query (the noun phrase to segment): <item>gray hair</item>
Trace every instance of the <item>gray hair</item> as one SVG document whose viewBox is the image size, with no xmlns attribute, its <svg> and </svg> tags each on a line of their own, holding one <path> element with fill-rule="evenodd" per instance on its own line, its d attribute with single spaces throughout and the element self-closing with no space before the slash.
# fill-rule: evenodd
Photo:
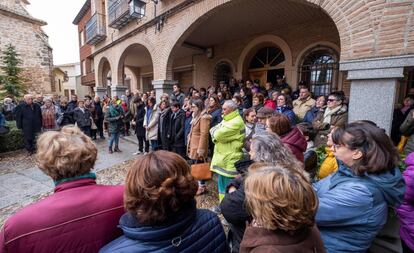
<svg viewBox="0 0 414 253">
<path fill-rule="evenodd" d="M 285 147 L 282 141 L 277 134 L 268 132 L 264 132 L 257 135 L 253 136 L 251 143 L 251 148 L 255 155 L 256 156 L 252 159 L 256 162 L 266 163 L 270 163 L 281 167 L 290 169 L 303 170 L 303 164 L 299 161 L 296 158 L 291 152 L 290 150 Z"/>
<path fill-rule="evenodd" d="M 233 111 L 237 109 L 238 107 L 236 103 L 232 100 L 226 100 L 223 105 L 223 106 L 225 105 L 229 106 L 227 107 Z"/>
</svg>

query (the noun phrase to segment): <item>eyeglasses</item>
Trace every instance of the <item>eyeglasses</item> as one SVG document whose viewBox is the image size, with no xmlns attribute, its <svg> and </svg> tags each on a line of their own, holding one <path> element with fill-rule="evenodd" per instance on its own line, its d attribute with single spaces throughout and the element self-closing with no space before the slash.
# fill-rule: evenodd
<svg viewBox="0 0 414 253">
<path fill-rule="evenodd" d="M 279 100 L 279 98 L 276 100 L 280 101 L 284 101 L 286 99 L 280 98 Z"/>
<path fill-rule="evenodd" d="M 327 99 L 327 102 L 332 102 L 337 101 L 339 100 L 333 99 Z"/>
<path fill-rule="evenodd" d="M 344 145 L 338 144 L 333 144 L 332 146 L 335 151 Z"/>
</svg>

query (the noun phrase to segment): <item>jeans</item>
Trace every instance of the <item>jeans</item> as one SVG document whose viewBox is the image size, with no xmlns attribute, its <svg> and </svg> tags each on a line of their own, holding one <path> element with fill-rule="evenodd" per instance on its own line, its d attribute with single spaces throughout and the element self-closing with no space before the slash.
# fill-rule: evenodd
<svg viewBox="0 0 414 253">
<path fill-rule="evenodd" d="M 158 148 L 158 141 L 156 140 L 150 140 L 151 146 L 151 151 L 156 151 Z"/>
<path fill-rule="evenodd" d="M 114 132 L 116 133 L 111 133 L 109 141 L 109 148 L 113 149 L 112 148 L 114 141 L 115 143 L 115 147 L 118 147 L 119 143 L 119 141 L 120 133 L 118 132 Z"/>
</svg>

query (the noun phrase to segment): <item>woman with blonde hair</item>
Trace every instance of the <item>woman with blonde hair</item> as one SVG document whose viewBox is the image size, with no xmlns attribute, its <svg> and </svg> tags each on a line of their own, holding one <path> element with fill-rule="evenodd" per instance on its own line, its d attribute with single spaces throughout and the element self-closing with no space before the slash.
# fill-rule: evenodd
<svg viewBox="0 0 414 253">
<path fill-rule="evenodd" d="M 325 252 L 322 240 L 319 232 L 315 225 L 315 216 L 318 206 L 318 199 L 316 194 L 313 190 L 308 177 L 304 174 L 297 171 L 275 166 L 266 166 L 248 175 L 245 182 L 246 204 L 248 209 L 253 216 L 253 220 L 246 230 L 240 246 L 240 252 L 273 252 L 310 253 Z"/>
<path fill-rule="evenodd" d="M 124 231 L 124 235 L 102 248 L 101 253 L 109 252 L 113 253 L 121 252 L 225 252 L 225 235 L 219 219 L 213 212 L 203 209 L 197 209 L 194 197 L 197 190 L 197 183 L 191 175 L 189 166 L 185 160 L 177 154 L 171 152 L 160 150 L 138 157 L 127 174 L 125 185 L 124 201 L 127 212 L 120 218 L 120 228 Z"/>
<path fill-rule="evenodd" d="M 0 252 L 97 252 L 104 245 L 119 236 L 121 232 L 117 227 L 118 220 L 124 212 L 123 201 L 123 186 L 105 186 L 96 184 L 96 176 L 92 171 L 97 158 L 97 148 L 91 139 L 74 126 L 64 126 L 61 131 L 49 131 L 42 134 L 37 141 L 37 152 L 36 156 L 38 168 L 54 181 L 55 186 L 54 193 L 34 204 L 28 206 L 18 212 L 6 221 L 0 233 Z"/>
</svg>

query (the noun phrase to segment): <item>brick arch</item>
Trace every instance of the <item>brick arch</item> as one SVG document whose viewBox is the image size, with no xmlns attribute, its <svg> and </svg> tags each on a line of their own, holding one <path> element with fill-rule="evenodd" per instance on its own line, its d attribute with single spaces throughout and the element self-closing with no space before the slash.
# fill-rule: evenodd
<svg viewBox="0 0 414 253">
<path fill-rule="evenodd" d="M 128 43 L 130 44 L 125 44 L 124 46 L 120 51 L 122 52 L 120 56 L 118 57 L 116 57 L 116 64 L 117 78 L 117 84 L 123 84 L 124 64 L 126 58 L 128 54 L 128 50 L 134 47 L 138 47 L 137 46 L 145 49 L 145 50 L 149 55 L 153 67 L 154 67 L 153 56 L 152 58 L 151 52 L 148 47 L 140 43 Z"/>
<path fill-rule="evenodd" d="M 98 61 L 97 76 L 95 76 L 97 81 L 97 87 L 106 87 L 106 76 L 108 73 L 110 70 L 112 73 L 112 67 L 110 61 L 105 57 L 101 57 Z M 107 69 L 105 65 L 106 63 L 109 67 L 109 71 Z"/>
<path fill-rule="evenodd" d="M 274 45 L 280 48 L 284 54 L 285 60 L 285 68 L 290 68 L 292 65 L 292 55 L 291 50 L 288 44 L 281 38 L 275 35 L 262 35 L 252 40 L 243 50 L 239 58 L 237 65 L 237 71 L 239 77 L 243 77 L 243 74 L 247 60 L 251 55 L 255 49 L 257 49 L 262 45 L 269 43 Z"/>
<path fill-rule="evenodd" d="M 171 33 L 168 40 L 164 44 L 164 51 L 157 53 L 162 56 L 167 56 L 165 59 L 158 62 L 160 65 L 158 71 L 164 73 L 159 73 L 159 77 L 167 79 L 172 79 L 172 66 L 177 50 L 187 37 L 205 20 L 209 17 L 217 13 L 223 9 L 232 7 L 237 8 L 237 1 L 223 0 L 207 0 L 197 2 L 194 6 L 190 7 L 192 10 L 187 12 L 186 17 L 175 21 L 181 23 L 177 26 L 175 22 L 168 22 L 175 25 L 170 31 Z M 316 0 L 291 0 L 305 4 L 316 5 L 333 20 L 337 28 L 341 43 L 341 59 L 351 59 L 353 56 L 353 50 L 351 46 L 353 43 L 353 28 L 347 15 L 353 14 L 348 7 L 348 1 L 338 3 L 334 0 L 328 0 L 324 1 Z M 361 7 L 357 4 L 350 6 L 357 10 Z M 359 16 L 370 16 L 363 13 L 359 13 Z M 354 0 L 355 3 L 362 2 L 358 0 Z M 371 27 L 371 22 L 369 22 L 369 26 Z"/>
<path fill-rule="evenodd" d="M 306 56 L 314 49 L 318 47 L 327 47 L 333 49 L 339 55 L 337 55 L 339 58 L 340 47 L 334 43 L 327 41 L 319 41 L 309 45 L 303 49 L 301 51 L 298 55 L 296 59 L 295 64 L 294 66 L 297 67 L 301 66 Z M 340 60 L 338 59 L 337 59 L 338 61 Z"/>
</svg>

